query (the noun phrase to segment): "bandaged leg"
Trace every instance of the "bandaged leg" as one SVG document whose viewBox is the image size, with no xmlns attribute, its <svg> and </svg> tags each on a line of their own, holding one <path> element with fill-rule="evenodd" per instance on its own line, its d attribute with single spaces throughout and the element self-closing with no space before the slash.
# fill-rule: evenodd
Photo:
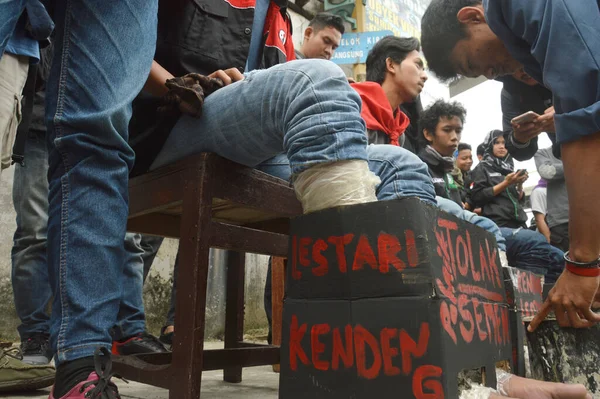
<svg viewBox="0 0 600 399">
<path fill-rule="evenodd" d="M 324 209 L 345 205 L 350 205 L 377 201 L 376 188 L 380 181 L 378 177 L 370 171 L 367 161 L 351 160 L 323 164 L 312 167 L 300 173 L 294 180 L 295 192 L 303 207 L 304 213 L 309 213 Z"/>
</svg>

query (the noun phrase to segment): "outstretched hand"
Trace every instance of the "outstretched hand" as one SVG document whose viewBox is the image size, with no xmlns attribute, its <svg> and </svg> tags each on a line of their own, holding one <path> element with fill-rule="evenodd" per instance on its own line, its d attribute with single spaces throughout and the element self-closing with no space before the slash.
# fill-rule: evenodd
<svg viewBox="0 0 600 399">
<path fill-rule="evenodd" d="M 551 310 L 554 310 L 558 324 L 562 327 L 586 328 L 592 326 L 600 321 L 600 314 L 594 313 L 591 309 L 592 304 L 596 296 L 600 281 L 600 277 L 587 277 L 574 274 L 565 269 L 549 293 L 547 298 L 540 310 L 531 322 L 528 328 L 529 333 L 535 331 Z"/>
</svg>

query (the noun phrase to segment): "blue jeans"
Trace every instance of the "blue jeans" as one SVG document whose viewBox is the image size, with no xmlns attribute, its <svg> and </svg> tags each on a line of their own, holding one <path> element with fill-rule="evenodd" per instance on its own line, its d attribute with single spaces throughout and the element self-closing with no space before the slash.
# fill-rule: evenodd
<svg viewBox="0 0 600 399">
<path fill-rule="evenodd" d="M 15 30 L 16 24 L 28 0 L 4 0 L 0 2 L 0 57 L 2 56 L 9 39 Z"/>
<path fill-rule="evenodd" d="M 369 169 L 381 179 L 381 183 L 376 190 L 377 197 L 380 201 L 411 197 L 417 197 L 430 204 L 436 205 L 435 191 L 426 165 L 420 158 L 404 148 L 390 145 L 368 145 L 367 150 Z M 285 180 L 291 180 L 291 170 L 285 154 L 280 154 L 256 166 L 257 169 Z"/>
<path fill-rule="evenodd" d="M 23 342 L 34 333 L 50 334 L 50 319 L 47 310 L 52 294 L 48 280 L 47 249 L 46 241 L 47 237 L 48 205 L 48 183 L 47 179 L 48 161 L 45 136 L 45 132 L 29 131 L 25 148 L 25 166 L 15 165 L 13 189 L 13 202 L 16 214 L 16 223 L 17 227 L 13 239 L 13 245 L 11 254 L 12 266 L 12 284 L 16 311 L 21 321 L 18 331 Z"/>
<path fill-rule="evenodd" d="M 12 253 L 12 282 L 16 312 L 22 322 L 18 329 L 22 342 L 35 333 L 50 334 L 49 316 L 46 310 L 52 295 L 49 282 L 47 258 L 48 186 L 47 176 L 48 164 L 48 155 L 45 137 L 47 132 L 30 131 L 28 135 L 25 150 L 25 166 L 15 165 L 13 191 L 13 202 L 16 213 L 17 228 L 15 232 Z M 139 262 L 127 259 L 123 275 L 123 294 L 118 315 L 118 321 L 114 329 L 113 339 L 119 340 L 145 331 L 145 317 L 142 294 L 142 269 Z M 125 238 L 125 247 L 128 258 L 145 261 L 157 252 L 147 251 L 144 243 L 157 238 L 128 233 Z"/>
<path fill-rule="evenodd" d="M 98 346 L 111 347 L 112 340 L 109 331 L 116 324 L 122 293 L 125 251 L 123 246 L 128 210 L 128 174 L 133 162 L 134 154 L 127 142 L 131 103 L 143 87 L 149 72 L 155 48 L 157 24 L 157 0 L 123 0 L 106 2 L 64 0 L 57 2 L 54 16 L 56 24 L 55 57 L 47 87 L 47 114 L 49 153 L 49 192 L 48 259 L 50 282 L 54 296 L 51 329 L 51 341 L 57 363 L 92 356 Z"/>
<path fill-rule="evenodd" d="M 478 226 L 491 233 L 495 236 L 498 248 L 503 251 L 507 251 L 506 241 L 499 227 L 491 220 L 485 217 L 483 217 L 462 208 L 456 202 L 438 196 L 437 199 L 438 207 L 442 210 L 455 216 L 463 220 Z"/>
<path fill-rule="evenodd" d="M 152 166 L 154 168 L 174 162 L 189 155 L 205 151 L 214 153 L 244 165 L 253 167 L 281 153 L 286 153 L 293 173 L 297 174 L 313 165 L 344 160 L 366 160 L 367 137 L 365 133 L 365 124 L 360 115 L 361 100 L 357 93 L 350 87 L 342 70 L 332 62 L 315 59 L 294 61 L 249 73 L 244 80 L 230 85 L 208 96 L 203 106 L 203 116 L 198 119 L 185 115 L 180 118 Z"/>
<path fill-rule="evenodd" d="M 543 235 L 537 232 L 522 228 L 516 229 L 501 227 L 501 231 L 506 240 L 507 252 L 507 258 L 510 266 L 530 271 L 545 276 L 545 283 L 554 283 L 564 268 L 564 253 L 559 249 L 549 244 Z"/>
</svg>

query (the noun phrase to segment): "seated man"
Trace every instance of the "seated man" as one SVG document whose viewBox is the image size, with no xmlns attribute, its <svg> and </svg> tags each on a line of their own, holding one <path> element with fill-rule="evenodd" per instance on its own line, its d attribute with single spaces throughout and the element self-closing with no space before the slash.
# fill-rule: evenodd
<svg viewBox="0 0 600 399">
<path fill-rule="evenodd" d="M 503 131 L 495 130 L 488 134 L 485 142 L 486 146 L 486 152 L 484 158 L 474 170 L 472 176 L 473 180 L 471 192 L 471 198 L 475 205 L 482 207 L 482 215 L 491 219 L 500 227 L 503 235 L 507 240 L 507 256 L 510 265 L 544 275 L 549 282 L 554 282 L 563 270 L 563 253 L 556 248 L 552 247 L 540 233 L 526 229 L 526 223 L 527 217 L 521 204 L 522 190 L 517 188 L 528 178 L 527 172 L 523 170 L 515 172 L 512 160 L 505 149 Z"/>
<path fill-rule="evenodd" d="M 466 111 L 463 106 L 456 102 L 449 103 L 442 100 L 438 100 L 424 111 L 420 120 L 420 124 L 422 131 L 421 140 L 426 143 L 418 155 L 427 165 L 436 191 L 436 195 L 452 200 L 462 207 L 464 206 L 460 187 L 452 176 L 455 166 L 455 161 L 453 155 L 458 148 L 466 115 Z"/>
<path fill-rule="evenodd" d="M 550 311 L 554 308 L 559 325 L 581 328 L 600 322 L 600 316 L 591 311 L 591 306 L 600 284 L 600 236 L 597 232 L 597 226 L 600 221 L 600 208 L 587 206 L 600 196 L 600 186 L 588 183 L 600 181 L 600 159 L 597 155 L 600 148 L 600 45 L 597 28 L 600 24 L 600 8 L 597 0 L 564 1 L 560 0 L 498 1 L 483 0 L 432 0 L 422 19 L 422 35 L 424 51 L 430 68 L 443 79 L 453 79 L 459 74 L 469 77 L 484 75 L 489 78 L 514 73 L 521 69 L 552 92 L 554 101 L 556 137 L 561 149 L 570 200 L 570 246 L 565 258 L 566 268 L 539 313 L 528 328 L 533 331 Z"/>
</svg>

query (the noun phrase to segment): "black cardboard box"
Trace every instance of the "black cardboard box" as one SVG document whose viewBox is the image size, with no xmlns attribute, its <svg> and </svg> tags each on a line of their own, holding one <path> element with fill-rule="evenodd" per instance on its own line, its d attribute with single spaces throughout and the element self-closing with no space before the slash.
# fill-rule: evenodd
<svg viewBox="0 0 600 399">
<path fill-rule="evenodd" d="M 457 375 L 461 370 L 487 367 L 487 385 L 495 386 L 495 361 L 510 360 L 512 350 L 509 327 L 509 312 L 501 267 L 494 237 L 480 228 L 460 220 L 416 199 L 403 199 L 331 209 L 293 219 L 284 311 L 280 390 L 280 398 L 375 398 L 391 396 L 424 399 L 457 398 Z M 354 345 L 351 355 L 345 337 L 350 337 Z"/>
</svg>

